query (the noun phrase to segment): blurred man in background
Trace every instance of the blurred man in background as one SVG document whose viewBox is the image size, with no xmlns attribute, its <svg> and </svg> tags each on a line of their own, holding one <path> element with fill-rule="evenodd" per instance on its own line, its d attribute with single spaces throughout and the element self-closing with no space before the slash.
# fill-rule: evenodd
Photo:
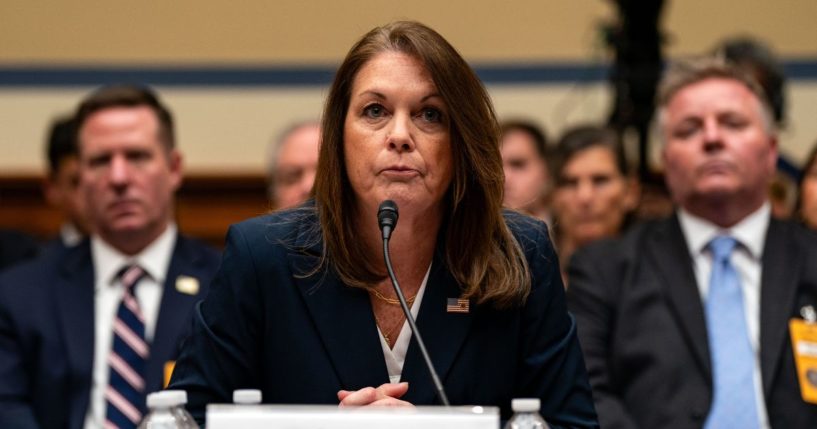
<svg viewBox="0 0 817 429">
<path fill-rule="evenodd" d="M 634 227 L 619 240 L 593 243 L 575 253 L 569 268 L 568 304 L 575 315 L 602 428 L 813 428 L 817 418 L 817 405 L 806 400 L 805 392 L 814 388 L 805 377 L 799 378 L 795 359 L 800 349 L 793 349 L 789 334 L 790 321 L 804 324 L 802 318 L 815 319 L 817 291 L 817 238 L 795 223 L 773 219 L 767 189 L 775 171 L 778 152 L 772 111 L 761 87 L 744 72 L 715 58 L 675 65 L 665 76 L 660 91 L 659 129 L 663 142 L 662 154 L 667 183 L 678 209 L 672 217 Z"/>
<path fill-rule="evenodd" d="M 314 182 L 317 170 L 320 136 L 320 124 L 316 121 L 310 121 L 295 124 L 289 127 L 274 144 L 268 164 L 268 190 L 274 209 L 284 209 L 294 207 L 308 199 Z"/>
<path fill-rule="evenodd" d="M 66 117 L 55 120 L 51 126 L 46 148 L 48 169 L 44 182 L 44 193 L 48 203 L 59 210 L 62 215 L 63 219 L 57 244 L 68 247 L 76 245 L 88 235 L 90 226 L 85 209 L 84 197 L 79 191 L 80 172 L 79 167 L 79 155 L 76 140 L 76 124 L 73 117 Z"/>
<path fill-rule="evenodd" d="M 109 86 L 96 91 L 83 101 L 77 112 L 80 186 L 92 231 L 90 239 L 54 252 L 47 252 L 31 262 L 14 267 L 0 276 L 0 381 L 0 427 L 85 429 L 105 427 L 135 428 L 144 413 L 146 393 L 161 389 L 183 338 L 187 333 L 194 305 L 206 294 L 209 282 L 219 263 L 218 252 L 179 234 L 173 220 L 173 197 L 182 180 L 182 157 L 175 145 L 173 121 L 170 113 L 149 88 L 131 86 Z"/>
<path fill-rule="evenodd" d="M 525 121 L 509 121 L 502 124 L 502 134 L 500 142 L 500 152 L 502 157 L 505 180 L 503 199 L 503 206 L 531 215 L 550 224 L 551 219 L 550 206 L 550 198 L 551 186 L 546 158 L 546 138 L 542 130 L 533 123 Z"/>
</svg>

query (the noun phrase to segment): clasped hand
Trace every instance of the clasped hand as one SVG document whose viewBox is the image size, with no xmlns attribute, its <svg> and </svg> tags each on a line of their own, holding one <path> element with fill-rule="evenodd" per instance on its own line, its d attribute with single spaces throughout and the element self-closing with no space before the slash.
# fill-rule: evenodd
<svg viewBox="0 0 817 429">
<path fill-rule="evenodd" d="M 399 399 L 408 391 L 408 382 L 402 382 L 400 383 L 385 383 L 376 388 L 372 387 L 366 387 L 355 391 L 339 390 L 337 396 L 340 402 L 338 407 L 365 406 L 384 406 L 413 407 L 413 404 Z"/>
</svg>

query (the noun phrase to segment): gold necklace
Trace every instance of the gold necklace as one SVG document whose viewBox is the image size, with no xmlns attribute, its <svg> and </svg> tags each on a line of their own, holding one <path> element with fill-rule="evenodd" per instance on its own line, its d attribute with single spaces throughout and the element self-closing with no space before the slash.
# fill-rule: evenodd
<svg viewBox="0 0 817 429">
<path fill-rule="evenodd" d="M 404 321 L 404 316 L 399 317 L 397 323 L 390 329 L 388 331 L 384 329 L 384 325 L 377 316 L 373 311 L 373 313 L 377 326 L 379 329 L 381 334 L 389 347 L 391 349 L 394 345 L 390 335 L 392 331 L 396 328 L 400 327 L 401 329 Z M 398 337 L 400 331 L 398 329 Z"/>
<path fill-rule="evenodd" d="M 387 297 L 382 294 L 373 288 L 368 290 L 377 298 L 383 301 L 388 304 L 400 306 L 400 299 Z M 415 295 L 406 299 L 406 302 L 410 308 L 418 295 L 416 293 Z"/>
</svg>

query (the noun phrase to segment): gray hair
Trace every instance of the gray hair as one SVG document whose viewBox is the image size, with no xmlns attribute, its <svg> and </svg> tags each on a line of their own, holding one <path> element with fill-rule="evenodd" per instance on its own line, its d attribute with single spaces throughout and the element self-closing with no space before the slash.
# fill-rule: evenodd
<svg viewBox="0 0 817 429">
<path fill-rule="evenodd" d="M 658 88 L 658 102 L 657 123 L 660 132 L 664 129 L 666 118 L 666 108 L 674 96 L 684 88 L 707 79 L 716 78 L 732 80 L 743 85 L 753 93 L 759 101 L 764 128 L 769 134 L 776 134 L 771 104 L 763 89 L 749 73 L 721 57 L 703 57 L 673 62 L 665 72 Z M 663 141 L 663 132 L 659 133 Z"/>
<path fill-rule="evenodd" d="M 272 140 L 268 153 L 266 169 L 266 173 L 268 188 L 268 192 L 271 193 L 274 187 L 275 173 L 278 161 L 284 142 L 295 132 L 303 128 L 317 126 L 319 129 L 321 124 L 318 119 L 309 119 L 291 123 Z"/>
</svg>

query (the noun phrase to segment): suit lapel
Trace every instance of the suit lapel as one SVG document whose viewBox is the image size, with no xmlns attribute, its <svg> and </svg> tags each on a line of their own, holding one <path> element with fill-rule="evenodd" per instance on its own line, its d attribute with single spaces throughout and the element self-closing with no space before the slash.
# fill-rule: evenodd
<svg viewBox="0 0 817 429">
<path fill-rule="evenodd" d="M 61 328 L 65 337 L 69 360 L 84 373 L 90 374 L 93 361 L 94 339 L 94 289 L 95 281 L 89 246 L 83 245 L 67 252 L 64 263 L 60 269 L 59 283 L 54 287 L 61 320 Z"/>
<path fill-rule="evenodd" d="M 187 240 L 178 234 L 176 243 L 163 287 L 161 302 L 146 370 L 146 386 L 149 391 L 162 388 L 163 384 L 164 365 L 177 355 L 178 340 L 190 323 L 188 310 L 202 297 L 195 295 L 190 295 L 179 292 L 176 288 L 176 279 L 182 275 L 193 277 L 201 280 L 203 276 L 198 266 L 199 259 Z"/>
<path fill-rule="evenodd" d="M 658 225 L 655 235 L 647 238 L 648 242 L 646 256 L 653 257 L 655 264 L 655 268 L 660 275 L 668 298 L 669 307 L 676 321 L 681 328 L 682 334 L 694 356 L 696 362 L 707 376 L 711 376 L 711 371 L 709 355 L 705 317 L 699 291 L 692 267 L 693 263 L 676 215 Z"/>
<path fill-rule="evenodd" d="M 446 377 L 468 333 L 473 318 L 472 313 L 476 310 L 472 305 L 470 313 L 450 313 L 446 311 L 447 299 L 460 297 L 461 291 L 458 284 L 448 271 L 438 250 L 433 263 L 417 319 L 418 328 L 425 343 L 432 362 L 441 380 L 445 384 Z M 436 391 L 414 335 L 412 337 L 403 368 L 401 380 L 410 382 L 410 388 L 404 399 L 415 404 L 439 404 Z"/>
<path fill-rule="evenodd" d="M 72 401 L 71 410 L 80 410 L 72 415 L 70 427 L 81 427 L 89 402 L 94 354 L 95 311 L 94 296 L 95 281 L 89 241 L 86 241 L 74 248 L 65 250 L 62 256 L 57 261 L 59 274 L 53 290 L 55 296 L 58 315 L 67 353 L 67 359 L 74 373 L 88 375 L 80 383 L 78 394 L 66 399 Z"/>
<path fill-rule="evenodd" d="M 796 274 L 800 272 L 801 261 L 797 254 L 789 245 L 792 241 L 790 236 L 791 230 L 785 227 L 782 222 L 772 219 L 767 234 L 762 258 L 762 270 L 760 306 L 760 361 L 764 392 L 767 398 L 770 394 L 772 379 L 782 351 L 785 347 L 788 332 L 787 323 L 795 304 L 797 284 Z"/>
<path fill-rule="evenodd" d="M 320 254 L 322 243 L 314 238 L 310 231 L 301 231 L 295 242 L 294 248 L 288 255 L 291 271 L 298 289 L 330 360 L 343 390 L 355 390 L 368 386 L 378 386 L 389 381 L 388 374 L 373 315 L 368 294 L 364 290 L 346 286 L 337 277 L 332 269 L 323 269 L 307 277 L 301 277 L 297 273 L 304 273 L 314 266 Z"/>
<path fill-rule="evenodd" d="M 315 230 L 310 228 L 314 223 L 304 222 L 295 241 L 295 245 L 288 255 L 291 272 L 295 274 L 294 279 L 329 357 L 343 389 L 351 390 L 369 386 L 378 386 L 389 381 L 388 374 L 368 294 L 363 290 L 343 285 L 331 269 L 325 270 L 304 278 L 296 274 L 310 271 L 322 251 L 322 242 L 315 238 Z M 438 238 L 438 246 L 417 319 L 417 323 L 437 372 L 443 383 L 465 339 L 471 325 L 473 306 L 470 313 L 447 313 L 445 309 L 448 298 L 458 298 L 461 292 L 457 283 L 446 269 L 440 251 L 442 247 Z M 410 382 L 411 387 L 403 399 L 416 404 L 436 404 L 436 392 L 413 335 L 404 362 L 401 380 Z"/>
</svg>

